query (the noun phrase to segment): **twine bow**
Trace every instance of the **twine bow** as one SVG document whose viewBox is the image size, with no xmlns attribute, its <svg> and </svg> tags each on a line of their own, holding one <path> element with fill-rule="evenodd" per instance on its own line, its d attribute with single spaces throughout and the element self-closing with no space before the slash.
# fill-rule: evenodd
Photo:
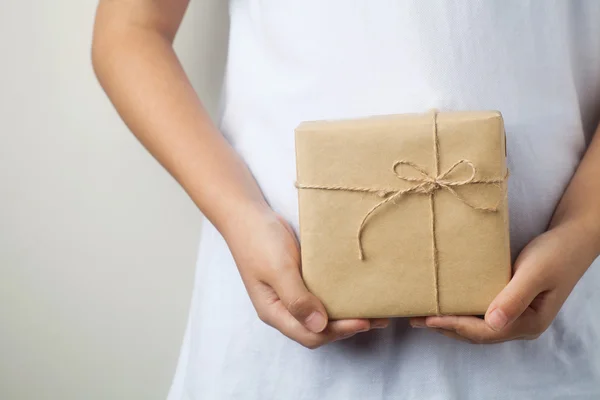
<svg viewBox="0 0 600 400">
<path fill-rule="evenodd" d="M 499 187 L 507 179 L 508 173 L 502 178 L 482 179 L 475 179 L 478 170 L 471 161 L 464 159 L 457 161 L 443 173 L 439 173 L 439 147 L 437 123 L 437 111 L 433 111 L 433 140 L 434 144 L 435 170 L 433 175 L 427 173 L 425 169 L 411 161 L 403 160 L 395 161 L 392 167 L 392 171 L 398 179 L 416 184 L 406 189 L 399 189 L 339 186 L 333 185 L 312 185 L 296 183 L 296 188 L 303 189 L 332 190 L 354 192 L 373 193 L 384 199 L 372 207 L 361 220 L 357 233 L 358 257 L 361 261 L 365 259 L 362 241 L 362 235 L 366 224 L 370 217 L 385 205 L 393 202 L 406 194 L 421 194 L 428 195 L 430 207 L 430 222 L 432 237 L 433 270 L 435 291 L 436 314 L 440 314 L 438 275 L 439 266 L 436 233 L 435 204 L 434 200 L 437 190 L 445 190 L 471 209 L 483 212 L 497 212 L 502 198 L 492 207 L 480 206 L 472 203 L 455 191 L 455 187 L 477 184 L 493 185 Z M 447 177 L 461 165 L 466 165 L 472 170 L 468 179 L 452 181 Z M 403 165 L 407 166 L 419 173 L 419 177 L 404 176 L 398 171 L 398 167 Z"/>
</svg>

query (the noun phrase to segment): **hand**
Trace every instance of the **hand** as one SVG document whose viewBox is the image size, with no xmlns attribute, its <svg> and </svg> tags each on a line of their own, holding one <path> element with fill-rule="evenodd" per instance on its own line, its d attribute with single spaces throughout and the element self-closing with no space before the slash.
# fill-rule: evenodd
<svg viewBox="0 0 600 400">
<path fill-rule="evenodd" d="M 300 273 L 300 256 L 298 243 L 291 227 L 278 215 L 270 211 L 240 223 L 246 227 L 240 227 L 236 235 L 229 235 L 226 239 L 234 257 L 248 293 L 260 319 L 290 338 L 308 348 L 313 349 L 332 341 L 344 339 L 373 328 L 385 328 L 390 322 L 386 319 L 352 319 L 329 322 L 326 311 L 322 303 L 306 289 Z"/>
<path fill-rule="evenodd" d="M 434 329 L 445 336 L 474 343 L 496 343 L 512 340 L 537 338 L 548 328 L 575 285 L 599 253 L 590 242 L 589 235 L 581 226 L 572 223 L 555 227 L 530 242 L 520 254 L 514 265 L 514 275 L 508 285 L 493 301 L 486 312 L 485 319 L 469 316 L 435 316 L 423 318 L 411 318 L 412 327 L 425 327 Z"/>
</svg>

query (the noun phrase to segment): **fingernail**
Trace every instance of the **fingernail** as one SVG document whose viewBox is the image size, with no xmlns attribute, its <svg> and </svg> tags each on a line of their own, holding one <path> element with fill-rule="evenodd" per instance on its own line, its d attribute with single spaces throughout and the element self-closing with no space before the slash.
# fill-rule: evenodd
<svg viewBox="0 0 600 400">
<path fill-rule="evenodd" d="M 361 328 L 362 329 L 356 331 L 356 333 L 366 332 L 369 331 L 370 328 L 373 328 L 373 326 L 369 327 L 367 327 Z"/>
<path fill-rule="evenodd" d="M 443 322 L 440 319 L 444 317 L 435 316 L 431 316 L 426 318 L 425 319 L 424 317 L 423 322 L 427 328 L 432 328 L 436 329 L 440 328 L 440 326 L 439 322 Z"/>
<path fill-rule="evenodd" d="M 410 324 L 412 328 L 425 328 L 426 326 L 425 321 L 423 320 L 417 320 L 415 321 L 411 321 Z"/>
<path fill-rule="evenodd" d="M 508 321 L 506 314 L 500 309 L 494 309 L 489 315 L 486 320 L 486 321 L 491 328 L 496 331 L 499 331 L 505 327 Z"/>
<path fill-rule="evenodd" d="M 352 333 L 348 333 L 341 335 L 336 339 L 334 340 L 342 340 L 347 339 L 355 335 L 358 332 L 350 332 Z"/>
<path fill-rule="evenodd" d="M 325 328 L 327 321 L 323 314 L 317 311 L 313 311 L 305 320 L 304 323 L 307 328 L 311 331 L 315 333 L 321 332 Z"/>
<path fill-rule="evenodd" d="M 371 325 L 371 328 L 376 329 L 383 329 L 388 327 L 389 326 L 389 322 L 376 322 Z"/>
</svg>

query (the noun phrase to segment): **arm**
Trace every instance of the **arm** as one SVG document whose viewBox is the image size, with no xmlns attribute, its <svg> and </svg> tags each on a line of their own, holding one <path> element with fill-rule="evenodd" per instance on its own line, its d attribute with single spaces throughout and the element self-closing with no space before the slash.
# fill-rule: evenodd
<svg viewBox="0 0 600 400">
<path fill-rule="evenodd" d="M 298 245 L 289 226 L 270 209 L 248 168 L 212 123 L 186 76 L 172 47 L 173 42 L 189 0 L 101 0 L 97 11 L 92 52 L 93 65 L 99 81 L 125 122 L 138 139 L 183 187 L 198 207 L 224 237 L 234 257 L 247 290 L 261 319 L 305 346 L 313 347 L 374 327 L 368 320 L 351 320 L 328 323 L 325 309 L 318 299 L 308 292 L 302 281 L 299 270 Z M 387 321 L 374 321 L 376 325 L 385 325 Z"/>
<path fill-rule="evenodd" d="M 555 211 L 548 230 L 525 247 L 515 262 L 513 278 L 506 287 L 496 298 L 489 307 L 484 320 L 473 317 L 436 317 L 413 319 L 412 324 L 436 329 L 446 336 L 478 343 L 490 343 L 516 339 L 531 339 L 536 338 L 547 329 L 576 284 L 600 253 L 600 125 L 591 143 L 560 201 Z"/>
<path fill-rule="evenodd" d="M 260 219 L 264 214 L 269 212 L 267 204 L 247 168 L 210 121 L 181 66 L 172 48 L 173 41 L 189 0 L 159 1 L 133 0 L 126 1 L 106 0 L 100 2 L 97 13 L 92 52 L 93 63 L 98 79 L 124 121 L 139 140 L 184 188 L 207 218 L 224 234 L 229 233 L 242 219 Z"/>
<path fill-rule="evenodd" d="M 582 229 L 581 236 L 583 247 L 590 247 L 595 255 L 600 254 L 600 138 L 600 124 L 578 168 L 560 202 L 553 216 L 550 226 L 551 228 L 568 225 L 578 226 Z"/>
</svg>

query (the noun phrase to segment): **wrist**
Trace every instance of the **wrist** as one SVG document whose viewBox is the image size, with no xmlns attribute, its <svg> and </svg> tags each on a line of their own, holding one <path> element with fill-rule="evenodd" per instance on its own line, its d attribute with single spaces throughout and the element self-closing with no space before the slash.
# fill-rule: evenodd
<svg viewBox="0 0 600 400">
<path fill-rule="evenodd" d="M 218 222 L 215 225 L 227 243 L 232 243 L 240 239 L 245 241 L 255 232 L 262 227 L 271 224 L 276 221 L 276 214 L 265 201 L 248 201 L 242 202 L 230 208 L 229 212 Z"/>
<path fill-rule="evenodd" d="M 600 254 L 600 221 L 595 221 L 587 217 L 565 219 L 558 221 L 553 220 L 550 226 L 550 231 L 560 232 L 562 245 L 566 247 L 564 251 L 569 251 L 578 256 L 582 260 L 582 264 L 586 265 L 586 269 Z"/>
<path fill-rule="evenodd" d="M 600 217 L 595 219 L 587 219 L 581 223 L 583 232 L 588 238 L 591 243 L 594 259 L 600 256 Z"/>
</svg>

